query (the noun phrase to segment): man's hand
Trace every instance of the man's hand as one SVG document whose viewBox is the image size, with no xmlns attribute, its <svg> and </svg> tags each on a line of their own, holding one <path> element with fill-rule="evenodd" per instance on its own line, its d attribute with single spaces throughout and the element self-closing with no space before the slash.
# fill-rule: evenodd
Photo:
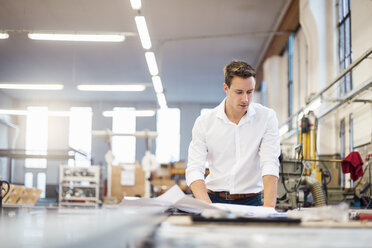
<svg viewBox="0 0 372 248">
<path fill-rule="evenodd" d="M 277 194 L 277 187 L 278 179 L 276 176 L 270 175 L 265 175 L 264 177 L 263 175 L 264 193 L 264 202 L 263 206 L 268 207 L 272 207 L 274 208 L 276 204 Z"/>
<path fill-rule="evenodd" d="M 197 180 L 193 182 L 192 182 L 190 186 L 190 188 L 192 191 L 195 197 L 195 198 L 199 199 L 208 203 L 212 203 L 207 192 L 206 186 L 204 181 L 202 180 Z"/>
</svg>

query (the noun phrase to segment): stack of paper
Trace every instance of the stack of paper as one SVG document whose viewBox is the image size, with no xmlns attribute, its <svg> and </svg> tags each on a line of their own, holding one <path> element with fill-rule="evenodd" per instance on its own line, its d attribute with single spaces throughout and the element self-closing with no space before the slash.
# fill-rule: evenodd
<svg viewBox="0 0 372 248">
<path fill-rule="evenodd" d="M 183 211 L 191 213 L 199 214 L 207 210 L 220 210 L 233 213 L 238 216 L 255 217 L 280 217 L 284 215 L 277 212 L 274 208 L 266 207 L 258 206 L 260 207 L 233 204 L 229 204 L 215 203 L 209 204 L 205 202 L 186 195 L 183 192 L 177 185 L 175 185 L 160 196 L 155 198 L 146 198 L 130 199 L 124 198 L 121 204 L 123 205 L 148 206 L 161 206 L 165 208 L 176 208 Z"/>
</svg>

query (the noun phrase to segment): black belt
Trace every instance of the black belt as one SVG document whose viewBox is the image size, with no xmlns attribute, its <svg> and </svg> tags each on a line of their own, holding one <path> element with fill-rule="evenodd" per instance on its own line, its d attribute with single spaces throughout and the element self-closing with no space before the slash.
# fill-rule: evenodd
<svg viewBox="0 0 372 248">
<path fill-rule="evenodd" d="M 248 198 L 256 196 L 261 194 L 262 193 L 257 193 L 239 194 L 231 194 L 228 192 L 215 192 L 208 189 L 207 192 L 212 195 L 215 195 L 221 198 L 223 198 L 227 200 L 236 200 Z"/>
</svg>

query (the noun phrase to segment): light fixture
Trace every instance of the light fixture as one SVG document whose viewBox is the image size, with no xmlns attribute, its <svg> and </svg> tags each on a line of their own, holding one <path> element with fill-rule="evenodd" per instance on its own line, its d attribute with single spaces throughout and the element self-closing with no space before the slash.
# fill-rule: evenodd
<svg viewBox="0 0 372 248">
<path fill-rule="evenodd" d="M 150 49 L 152 45 L 148 30 L 146 23 L 145 17 L 143 16 L 137 16 L 136 15 L 135 20 L 140 38 L 141 42 L 142 45 L 145 50 Z"/>
<path fill-rule="evenodd" d="M 135 113 L 136 117 L 150 117 L 155 115 L 155 111 L 153 110 L 136 110 Z M 105 117 L 113 117 L 115 111 L 105 111 L 101 114 Z"/>
<path fill-rule="evenodd" d="M 167 105 L 164 93 L 158 93 L 157 96 L 158 103 L 161 109 L 166 108 L 167 108 Z"/>
<path fill-rule="evenodd" d="M 0 39 L 8 39 L 9 38 L 9 34 L 4 32 L 5 33 L 1 32 L 0 35 Z"/>
<path fill-rule="evenodd" d="M 154 89 L 156 93 L 161 93 L 163 92 L 163 88 L 161 80 L 162 79 L 158 76 L 153 76 L 152 78 Z"/>
<path fill-rule="evenodd" d="M 305 108 L 304 112 L 307 113 L 310 111 L 314 111 L 318 109 L 322 104 L 321 98 L 317 98 L 316 100 L 311 101 L 309 105 Z"/>
<path fill-rule="evenodd" d="M 122 42 L 126 39 L 124 34 L 77 34 L 59 33 L 29 33 L 28 36 L 30 39 L 37 40 L 44 40 L 65 41 L 80 41 L 101 42 Z"/>
<path fill-rule="evenodd" d="M 77 88 L 82 91 L 143 91 L 146 89 L 146 85 L 144 84 L 123 84 L 119 85 L 120 84 L 116 85 L 78 85 Z"/>
<path fill-rule="evenodd" d="M 134 10 L 138 10 L 141 9 L 141 0 L 130 0 L 131 5 Z"/>
<path fill-rule="evenodd" d="M 65 87 L 61 84 L 26 84 L 8 83 L 0 83 L 0 89 L 7 89 L 26 90 L 61 90 Z"/>
<path fill-rule="evenodd" d="M 49 111 L 47 112 L 48 116 L 61 117 L 70 117 L 71 115 L 71 111 Z"/>
<path fill-rule="evenodd" d="M 0 109 L 0 114 L 5 115 L 27 115 L 28 113 L 28 111 L 26 110 L 18 110 L 4 109 Z"/>
<path fill-rule="evenodd" d="M 146 60 L 149 70 L 149 71 L 152 76 L 156 76 L 158 73 L 159 72 L 158 69 L 155 57 L 155 54 L 152 52 L 146 52 L 145 54 Z"/>
<path fill-rule="evenodd" d="M 25 116 L 33 113 L 33 111 L 27 110 L 20 110 L 4 109 L 0 109 L 0 116 L 1 114 L 6 115 L 12 115 Z M 61 117 L 67 117 L 71 116 L 71 112 L 69 111 L 46 111 L 46 112 L 48 116 Z"/>
</svg>

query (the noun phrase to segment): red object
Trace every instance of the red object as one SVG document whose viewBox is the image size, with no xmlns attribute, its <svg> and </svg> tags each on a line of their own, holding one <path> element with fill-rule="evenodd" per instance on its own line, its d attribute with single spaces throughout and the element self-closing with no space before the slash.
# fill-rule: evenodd
<svg viewBox="0 0 372 248">
<path fill-rule="evenodd" d="M 372 220 L 372 214 L 359 214 L 359 219 L 362 220 Z"/>
<path fill-rule="evenodd" d="M 363 161 L 359 153 L 360 152 L 352 151 L 342 162 L 342 171 L 345 175 L 345 173 L 350 173 L 351 179 L 355 181 L 356 180 L 364 175 L 362 164 L 363 166 Z"/>
</svg>

